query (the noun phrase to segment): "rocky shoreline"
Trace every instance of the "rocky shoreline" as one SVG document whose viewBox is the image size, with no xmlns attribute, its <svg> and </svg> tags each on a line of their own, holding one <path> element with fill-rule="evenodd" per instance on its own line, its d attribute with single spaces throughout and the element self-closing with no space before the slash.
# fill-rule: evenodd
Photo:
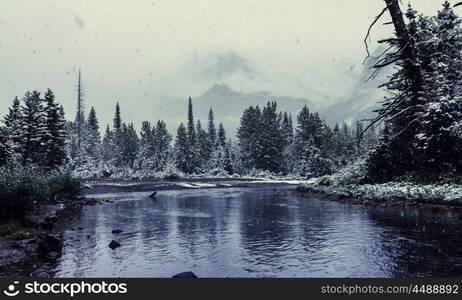
<svg viewBox="0 0 462 300">
<path fill-rule="evenodd" d="M 101 203 L 101 199 L 94 199 L 81 196 L 72 199 L 63 200 L 56 204 L 51 204 L 42 206 L 30 212 L 21 220 L 16 220 L 3 226 L 6 228 L 4 234 L 0 236 L 0 278 L 12 274 L 24 274 L 29 268 L 38 269 L 42 265 L 55 260 L 61 256 L 63 245 L 62 237 L 53 232 L 54 225 L 60 218 L 67 217 L 70 211 L 78 207 L 86 205 L 93 205 Z"/>
</svg>

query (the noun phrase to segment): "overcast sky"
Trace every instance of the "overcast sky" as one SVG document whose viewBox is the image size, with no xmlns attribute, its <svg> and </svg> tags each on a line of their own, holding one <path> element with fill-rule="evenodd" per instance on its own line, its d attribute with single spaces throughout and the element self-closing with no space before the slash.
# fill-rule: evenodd
<svg viewBox="0 0 462 300">
<path fill-rule="evenodd" d="M 336 67 L 332 60 L 337 58 L 351 60 L 352 64 L 362 61 L 365 55 L 363 39 L 368 25 L 384 6 L 383 0 L 167 0 L 157 1 L 139 0 L 133 1 L 117 0 L 0 0 L 0 114 L 4 115 L 13 97 L 23 95 L 25 91 L 36 89 L 42 91 L 49 87 L 54 90 L 58 100 L 63 104 L 69 116 L 74 116 L 75 88 L 78 67 L 82 68 L 87 106 L 96 106 L 101 123 L 109 122 L 116 99 L 127 109 L 125 119 L 138 122 L 149 117 L 153 119 L 161 118 L 154 108 L 162 102 L 161 96 L 163 92 L 171 95 L 172 86 L 163 85 L 163 79 L 181 70 L 181 66 L 196 53 L 200 56 L 215 51 L 233 50 L 256 62 L 270 64 L 280 71 L 289 73 L 308 64 L 327 71 Z M 412 0 L 412 4 L 423 13 L 435 13 L 442 1 L 438 0 Z M 389 35 L 390 26 L 378 26 L 373 30 L 372 41 Z M 178 90 L 178 96 L 187 96 Z"/>
</svg>

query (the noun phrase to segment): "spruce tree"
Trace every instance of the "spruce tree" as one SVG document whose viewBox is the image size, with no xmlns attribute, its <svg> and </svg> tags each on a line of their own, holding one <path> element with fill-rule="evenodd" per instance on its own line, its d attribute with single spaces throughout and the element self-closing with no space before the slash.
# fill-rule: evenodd
<svg viewBox="0 0 462 300">
<path fill-rule="evenodd" d="M 46 119 L 39 92 L 33 91 L 32 93 L 28 92 L 25 95 L 23 99 L 23 105 L 21 108 L 22 121 L 21 119 L 21 131 L 20 152 L 23 164 L 30 164 L 39 165 L 43 163 L 45 157 L 46 149 L 44 143 L 46 132 Z"/>
<path fill-rule="evenodd" d="M 224 128 L 222 123 L 219 124 L 218 137 L 218 145 L 223 148 L 226 146 L 226 142 L 227 140 L 226 136 L 226 132 Z"/>
<path fill-rule="evenodd" d="M 5 127 L 0 126 L 0 167 L 2 167 L 6 165 L 12 159 L 13 155 L 13 144 L 9 134 L 9 130 Z"/>
<path fill-rule="evenodd" d="M 216 143 L 217 137 L 217 133 L 214 121 L 214 116 L 212 108 L 210 108 L 208 116 L 208 125 L 207 132 L 209 140 L 211 145 L 215 145 Z"/>
<path fill-rule="evenodd" d="M 66 159 L 66 143 L 67 139 L 66 132 L 66 121 L 64 117 L 64 113 L 62 107 L 55 101 L 55 97 L 52 91 L 48 89 L 44 96 L 45 100 L 46 133 L 43 140 L 45 151 L 45 158 L 44 165 L 49 169 L 54 169 L 62 165 Z"/>
<path fill-rule="evenodd" d="M 13 103 L 4 119 L 4 123 L 9 132 L 12 142 L 14 151 L 20 151 L 19 147 L 21 139 L 22 133 L 21 121 L 22 119 L 21 110 L 21 106 L 18 97 L 14 97 Z"/>
<path fill-rule="evenodd" d="M 91 107 L 89 115 L 86 124 L 86 128 L 85 133 L 86 131 L 85 146 L 85 152 L 89 160 L 95 162 L 99 161 L 100 157 L 100 153 L 101 139 L 99 124 L 94 107 Z"/>
<path fill-rule="evenodd" d="M 183 172 L 189 174 L 194 172 L 194 165 L 191 163 L 194 155 L 189 144 L 189 139 L 187 130 L 185 126 L 181 123 L 177 131 L 176 139 L 175 144 L 175 159 L 177 168 Z"/>
<path fill-rule="evenodd" d="M 188 120 L 188 125 L 187 132 L 189 141 L 189 145 L 191 145 L 191 146 L 196 144 L 196 133 L 194 121 L 193 110 L 192 101 L 191 97 L 189 97 L 188 102 L 188 116 L 187 114 Z"/>
<path fill-rule="evenodd" d="M 158 120 L 155 127 L 152 131 L 153 131 L 153 142 L 155 146 L 155 159 L 156 167 L 155 167 L 157 171 L 164 171 L 167 164 L 169 158 L 169 154 L 171 146 L 172 138 L 171 134 L 168 132 L 166 123 L 162 120 Z"/>
</svg>

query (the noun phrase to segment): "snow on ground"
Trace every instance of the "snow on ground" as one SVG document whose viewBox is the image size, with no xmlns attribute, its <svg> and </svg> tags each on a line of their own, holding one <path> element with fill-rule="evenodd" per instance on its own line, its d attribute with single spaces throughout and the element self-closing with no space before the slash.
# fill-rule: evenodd
<svg viewBox="0 0 462 300">
<path fill-rule="evenodd" d="M 261 180 L 256 180 L 250 181 L 250 183 L 254 183 L 273 184 L 279 184 L 298 185 L 309 184 L 313 184 L 315 183 L 315 179 L 305 180 L 285 179 L 259 179 Z"/>
<path fill-rule="evenodd" d="M 301 185 L 300 190 L 348 198 L 368 199 L 376 201 L 405 201 L 462 205 L 462 185 L 452 184 L 431 184 L 425 185 L 403 182 L 389 182 L 391 183 L 377 184 L 351 185 L 340 186 L 340 185 L 325 186 L 314 184 L 309 184 Z"/>
</svg>

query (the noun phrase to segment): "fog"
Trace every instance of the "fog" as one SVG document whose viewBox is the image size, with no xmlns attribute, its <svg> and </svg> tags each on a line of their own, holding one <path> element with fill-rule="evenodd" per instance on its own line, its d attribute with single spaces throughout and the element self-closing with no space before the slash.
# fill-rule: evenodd
<svg viewBox="0 0 462 300">
<path fill-rule="evenodd" d="M 65 108 L 69 120 L 74 118 L 77 74 L 79 67 L 82 71 L 87 111 L 93 105 L 103 126 L 112 120 L 113 110 L 116 100 L 121 103 L 123 120 L 139 123 L 143 120 L 155 120 L 159 118 L 172 118 L 162 110 L 176 99 L 199 96 L 216 81 L 226 81 L 227 78 L 198 78 L 194 68 L 205 68 L 209 58 L 232 51 L 250 62 L 256 73 L 265 73 L 264 79 L 248 84 L 242 77 L 234 78 L 235 89 L 247 91 L 269 89 L 274 93 L 285 96 L 304 97 L 321 105 L 339 101 L 348 90 L 353 77 L 360 71 L 365 52 L 363 41 L 367 27 L 384 6 L 383 0 L 292 0 L 280 1 L 258 0 L 144 1 L 100 0 L 96 1 L 44 0 L 0 0 L 0 114 L 4 115 L 14 96 L 21 96 L 28 90 L 51 88 Z M 422 13 L 435 13 L 442 1 L 438 0 L 415 0 L 411 3 Z M 381 25 L 386 18 L 372 30 L 371 49 L 377 46 L 376 40 L 390 35 L 392 27 Z M 174 110 L 182 117 L 186 108 L 174 106 Z"/>
</svg>

